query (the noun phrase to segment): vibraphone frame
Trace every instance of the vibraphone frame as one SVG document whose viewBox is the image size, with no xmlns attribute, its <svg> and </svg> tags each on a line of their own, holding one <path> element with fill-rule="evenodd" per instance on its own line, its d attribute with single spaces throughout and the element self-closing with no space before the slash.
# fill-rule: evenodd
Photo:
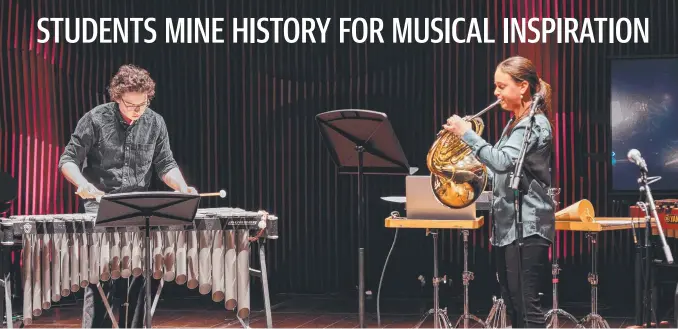
<svg viewBox="0 0 678 329">
<path fill-rule="evenodd" d="M 132 227 L 98 227 L 94 224 L 96 216 L 92 214 L 76 214 L 77 220 L 73 220 L 72 215 L 67 215 L 69 219 L 63 219 L 64 215 L 52 215 L 18 216 L 30 220 L 18 221 L 6 218 L 0 218 L 0 270 L 2 293 L 0 300 L 0 309 L 4 308 L 7 328 L 13 328 L 12 293 L 11 286 L 12 278 L 10 268 L 10 261 L 12 248 L 23 243 L 23 236 L 30 234 L 58 234 L 124 232 L 131 232 L 144 231 L 144 228 Z M 272 319 L 266 262 L 265 243 L 270 239 L 274 240 L 278 238 L 278 231 L 277 216 L 261 212 L 263 219 L 255 219 L 250 216 L 233 216 L 226 218 L 216 216 L 213 212 L 222 209 L 236 209 L 234 208 L 204 208 L 199 210 L 200 217 L 196 216 L 192 224 L 186 225 L 153 226 L 150 231 L 215 230 L 256 230 L 257 234 L 249 239 L 250 243 L 256 241 L 259 246 L 259 254 L 260 270 L 249 268 L 249 275 L 261 278 L 267 327 L 272 329 Z M 154 312 L 160 295 L 164 280 L 161 277 L 159 286 L 152 304 L 151 317 Z M 112 313 L 102 289 L 99 284 L 99 290 L 108 312 Z M 239 316 L 238 319 L 244 327 L 249 328 L 250 315 L 243 320 Z M 114 327 L 118 327 L 114 316 L 110 316 Z M 251 214 L 252 212 L 242 211 Z"/>
</svg>

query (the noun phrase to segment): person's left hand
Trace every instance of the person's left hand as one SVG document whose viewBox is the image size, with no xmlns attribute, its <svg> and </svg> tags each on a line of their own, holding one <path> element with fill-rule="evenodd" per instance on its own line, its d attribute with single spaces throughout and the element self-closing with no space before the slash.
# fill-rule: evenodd
<svg viewBox="0 0 678 329">
<path fill-rule="evenodd" d="M 449 131 L 458 136 L 461 136 L 469 130 L 472 129 L 472 125 L 470 122 L 463 119 L 456 115 L 454 115 L 447 119 L 447 123 L 443 125 L 443 128 L 448 131 Z"/>
</svg>

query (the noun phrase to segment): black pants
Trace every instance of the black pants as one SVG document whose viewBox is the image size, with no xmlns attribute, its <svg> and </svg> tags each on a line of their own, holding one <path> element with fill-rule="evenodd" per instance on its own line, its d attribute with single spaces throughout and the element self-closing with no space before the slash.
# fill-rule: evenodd
<svg viewBox="0 0 678 329">
<path fill-rule="evenodd" d="M 535 235 L 523 238 L 522 259 L 523 287 L 525 299 L 525 305 L 527 316 L 527 325 L 524 320 L 522 302 L 523 295 L 520 290 L 520 281 L 518 266 L 519 249 L 517 241 L 509 245 L 497 248 L 496 253 L 497 259 L 497 271 L 501 294 L 507 309 L 507 316 L 511 321 L 513 328 L 545 328 L 545 315 L 541 308 L 538 294 L 548 263 L 549 241 L 539 236 Z"/>
<path fill-rule="evenodd" d="M 119 317 L 117 319 L 119 327 L 136 328 L 143 328 L 145 317 L 145 280 L 143 276 L 135 277 L 130 275 L 129 279 L 123 278 L 100 283 L 102 287 L 113 312 L 113 315 Z M 112 322 L 103 302 L 100 292 L 95 284 L 90 284 L 85 290 L 83 307 L 82 324 L 82 328 L 112 328 Z M 152 302 L 159 284 L 159 280 L 151 279 L 151 302 Z"/>
</svg>

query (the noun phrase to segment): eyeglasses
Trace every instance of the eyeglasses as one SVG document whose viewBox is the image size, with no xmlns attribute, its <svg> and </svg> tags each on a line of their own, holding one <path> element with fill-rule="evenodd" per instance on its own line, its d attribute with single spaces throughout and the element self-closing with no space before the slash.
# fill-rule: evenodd
<svg viewBox="0 0 678 329">
<path fill-rule="evenodd" d="M 122 98 L 122 102 L 125 106 L 128 111 L 139 112 L 143 112 L 149 104 L 150 103 L 147 98 L 144 102 L 143 102 L 139 104 L 135 104 L 129 103 L 123 99 Z"/>
</svg>

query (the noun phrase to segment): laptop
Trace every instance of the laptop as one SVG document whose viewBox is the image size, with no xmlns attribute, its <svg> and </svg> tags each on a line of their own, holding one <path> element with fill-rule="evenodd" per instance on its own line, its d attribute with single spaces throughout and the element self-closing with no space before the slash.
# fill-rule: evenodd
<svg viewBox="0 0 678 329">
<path fill-rule="evenodd" d="M 408 219 L 441 220 L 474 220 L 477 218 L 476 213 L 476 204 L 474 203 L 462 209 L 452 209 L 442 204 L 434 195 L 430 181 L 430 176 L 416 175 L 418 176 L 406 176 L 406 215 Z"/>
</svg>

